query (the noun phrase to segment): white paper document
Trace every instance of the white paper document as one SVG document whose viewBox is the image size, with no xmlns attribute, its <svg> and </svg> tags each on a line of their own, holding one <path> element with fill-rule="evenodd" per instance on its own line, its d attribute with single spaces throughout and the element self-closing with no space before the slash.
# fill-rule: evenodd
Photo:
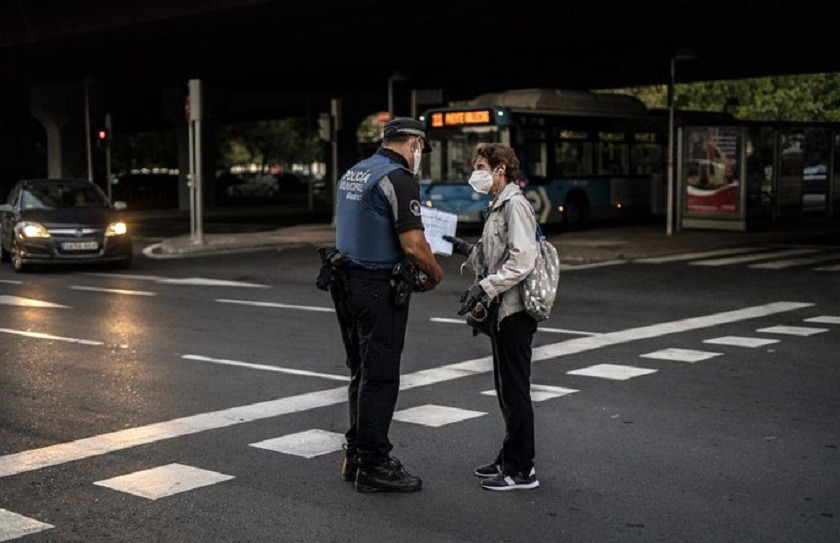
<svg viewBox="0 0 840 543">
<path fill-rule="evenodd" d="M 457 214 L 446 212 L 427 207 L 421 207 L 421 218 L 423 223 L 425 236 L 432 249 L 433 253 L 440 254 L 448 256 L 452 255 L 453 247 L 451 243 L 442 239 L 444 235 L 454 236 L 457 228 Z"/>
</svg>

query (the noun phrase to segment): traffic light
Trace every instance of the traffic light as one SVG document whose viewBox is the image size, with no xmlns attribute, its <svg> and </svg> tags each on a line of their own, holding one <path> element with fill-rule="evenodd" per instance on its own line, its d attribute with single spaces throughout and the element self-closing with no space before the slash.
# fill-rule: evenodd
<svg viewBox="0 0 840 543">
<path fill-rule="evenodd" d="M 105 148 L 109 145 L 110 141 L 110 135 L 107 129 L 101 127 L 96 134 L 97 146 L 101 148 Z"/>
</svg>

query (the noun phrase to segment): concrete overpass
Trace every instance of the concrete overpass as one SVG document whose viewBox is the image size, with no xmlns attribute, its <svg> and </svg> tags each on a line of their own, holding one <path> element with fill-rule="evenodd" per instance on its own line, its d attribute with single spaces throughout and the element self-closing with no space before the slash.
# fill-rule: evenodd
<svg viewBox="0 0 840 543">
<path fill-rule="evenodd" d="M 0 180 L 29 174 L 40 158 L 32 150 L 44 129 L 53 155 L 49 174 L 79 176 L 84 168 L 79 155 L 84 145 L 84 80 L 89 80 L 90 107 L 96 119 L 106 110 L 113 114 L 118 132 L 183 128 L 183 104 L 187 78 L 205 79 L 211 123 L 327 112 L 330 98 L 342 97 L 346 126 L 352 126 L 372 111 L 387 109 L 387 82 L 397 70 L 407 77 L 395 83 L 397 113 L 406 114 L 409 89 L 442 89 L 444 101 L 465 98 L 485 91 L 519 87 L 598 88 L 668 82 L 670 60 L 681 47 L 691 50 L 697 58 L 679 65 L 679 81 L 704 80 L 840 70 L 840 3 L 828 1 L 789 2 L 750 0 L 746 2 L 661 0 L 567 2 L 450 0 L 263 1 L 253 0 L 83 0 L 59 4 L 42 0 L 0 0 L 0 113 L 6 120 L 0 128 Z M 342 147 L 348 149 L 352 137 L 347 129 Z M 353 159 L 344 153 L 342 163 Z"/>
</svg>

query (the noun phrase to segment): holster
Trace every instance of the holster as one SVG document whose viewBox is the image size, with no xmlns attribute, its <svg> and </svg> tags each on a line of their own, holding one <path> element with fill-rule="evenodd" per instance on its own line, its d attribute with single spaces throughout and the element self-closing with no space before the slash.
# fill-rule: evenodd
<svg viewBox="0 0 840 543">
<path fill-rule="evenodd" d="M 346 262 L 341 254 L 337 249 L 329 247 L 320 247 L 317 251 L 321 259 L 321 266 L 318 274 L 316 278 L 316 287 L 320 290 L 329 291 L 336 301 L 346 300 L 349 290 L 349 284 L 346 271 Z"/>
</svg>

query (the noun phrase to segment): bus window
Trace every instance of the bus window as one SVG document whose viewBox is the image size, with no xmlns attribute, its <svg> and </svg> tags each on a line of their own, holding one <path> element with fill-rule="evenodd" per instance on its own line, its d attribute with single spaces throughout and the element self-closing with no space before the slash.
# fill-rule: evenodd
<svg viewBox="0 0 840 543">
<path fill-rule="evenodd" d="M 625 134 L 618 132 L 599 132 L 599 141 L 596 145 L 596 153 L 597 175 L 625 175 L 629 174 L 629 151 L 627 143 L 625 141 Z"/>
<path fill-rule="evenodd" d="M 556 154 L 557 172 L 560 177 L 581 176 L 592 176 L 592 144 L 588 142 L 559 141 L 556 146 Z"/>
<path fill-rule="evenodd" d="M 661 174 L 663 167 L 663 154 L 661 146 L 657 142 L 656 134 L 651 133 L 636 133 L 634 136 L 634 142 L 631 148 L 631 174 L 639 176 Z"/>
<path fill-rule="evenodd" d="M 469 178 L 472 171 L 472 157 L 476 145 L 481 142 L 497 142 L 499 138 L 499 132 L 494 126 L 492 130 L 480 130 L 448 133 L 434 132 L 430 133 L 430 143 L 435 152 L 425 155 L 422 172 L 428 172 L 428 179 L 435 183 L 464 183 Z"/>
<path fill-rule="evenodd" d="M 529 131 L 525 133 L 525 155 L 521 165 L 523 174 L 529 179 L 538 178 L 547 178 L 548 151 L 544 132 Z"/>
</svg>

